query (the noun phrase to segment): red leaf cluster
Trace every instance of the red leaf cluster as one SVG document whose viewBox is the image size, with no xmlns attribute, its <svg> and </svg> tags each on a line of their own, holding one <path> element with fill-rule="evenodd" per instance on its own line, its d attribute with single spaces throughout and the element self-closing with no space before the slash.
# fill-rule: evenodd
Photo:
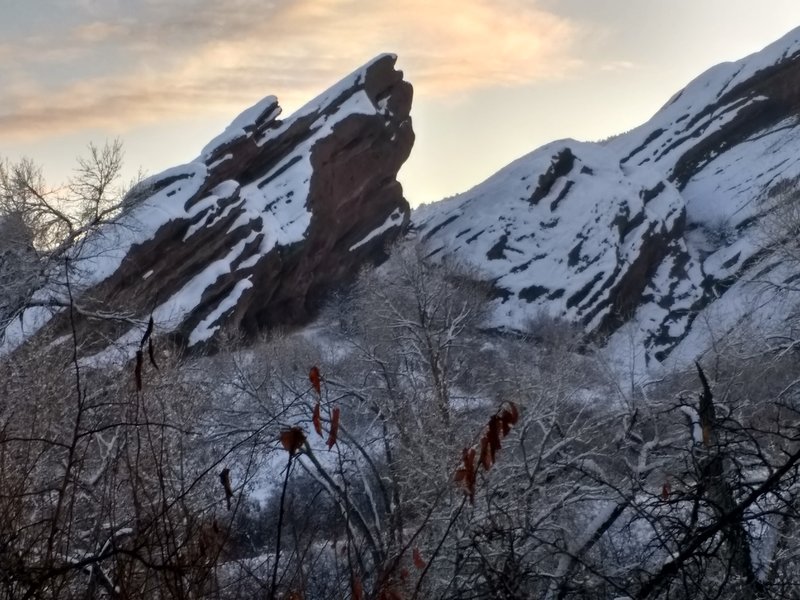
<svg viewBox="0 0 800 600">
<path fill-rule="evenodd" d="M 295 426 L 284 430 L 280 433 L 280 441 L 283 447 L 292 455 L 301 450 L 306 438 L 304 431 L 299 426 Z"/>
<path fill-rule="evenodd" d="M 320 437 L 324 436 L 323 435 L 321 420 L 321 408 L 319 400 L 313 409 L 312 422 L 315 430 Z"/>
<path fill-rule="evenodd" d="M 313 410 L 312 421 L 314 429 L 321 438 L 323 435 L 320 398 L 321 400 L 321 374 L 318 366 L 312 366 L 309 372 L 309 379 L 313 388 L 317 395 L 318 399 Z M 330 423 L 330 430 L 327 442 L 328 448 L 330 449 L 337 443 L 340 414 L 340 407 L 335 407 L 332 412 Z"/>
<path fill-rule="evenodd" d="M 506 435 L 510 430 L 511 426 L 516 424 L 519 419 L 519 413 L 516 404 L 512 402 L 508 402 L 508 407 L 501 411 L 500 416 L 503 425 L 504 435 Z"/>
<path fill-rule="evenodd" d="M 475 460 L 476 452 L 474 448 L 464 448 L 462 452 L 462 458 L 463 466 L 456 470 L 455 479 L 458 482 L 463 482 L 471 502 L 474 501 L 474 497 L 477 471 L 475 464 Z"/>
<path fill-rule="evenodd" d="M 671 494 L 671 486 L 670 482 L 667 480 L 663 483 L 662 487 L 661 496 L 662 500 L 667 501 L 669 498 Z"/>
<path fill-rule="evenodd" d="M 321 395 L 321 375 L 319 370 L 317 366 L 312 366 L 309 373 L 309 379 L 313 388 L 318 395 Z"/>
<path fill-rule="evenodd" d="M 489 419 L 485 432 L 480 441 L 480 452 L 478 463 L 485 471 L 489 471 L 496 461 L 496 454 L 502 447 L 502 439 L 507 436 L 513 426 L 518 422 L 519 414 L 517 407 L 513 402 L 507 402 L 505 406 Z M 462 453 L 462 459 L 463 465 L 457 469 L 455 476 L 456 482 L 463 482 L 471 502 L 474 500 L 477 470 L 475 463 L 476 450 L 472 448 L 465 448 Z"/>
</svg>

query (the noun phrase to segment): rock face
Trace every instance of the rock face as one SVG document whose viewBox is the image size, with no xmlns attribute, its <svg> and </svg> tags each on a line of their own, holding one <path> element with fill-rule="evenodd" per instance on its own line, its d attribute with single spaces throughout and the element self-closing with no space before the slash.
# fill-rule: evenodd
<svg viewBox="0 0 800 600">
<path fill-rule="evenodd" d="M 87 355 L 111 344 L 128 356 L 142 335 L 144 325 L 152 313 L 158 333 L 171 335 L 179 344 L 194 348 L 213 343 L 222 330 L 252 333 L 268 326 L 300 324 L 309 320 L 327 290 L 352 278 L 363 264 L 381 259 L 386 242 L 399 235 L 409 218 L 409 208 L 396 177 L 413 144 L 414 136 L 409 115 L 413 90 L 394 67 L 396 57 L 384 54 L 367 64 L 284 121 L 277 119 L 280 111 L 276 98 L 269 96 L 239 116 L 222 134 L 205 147 L 197 160 L 148 179 L 128 197 L 121 219 L 84 243 L 73 260 L 78 270 L 73 282 L 83 316 L 99 311 L 126 316 L 123 321 L 79 319 L 78 327 Z M 26 311 L 19 323 L 5 331 L 6 350 L 44 325 L 56 336 L 65 326 L 65 319 L 41 308 Z M 41 291 L 39 295 L 56 294 L 55 288 Z"/>
<path fill-rule="evenodd" d="M 793 276 L 773 253 L 760 225 L 782 190 L 800 178 L 800 28 L 760 52 L 737 62 L 720 65 L 699 76 L 642 127 L 602 143 L 583 143 L 568 139 L 552 143 L 518 160 L 467 193 L 417 210 L 411 220 L 429 254 L 467 263 L 483 271 L 496 289 L 492 326 L 509 329 L 535 328 L 535 321 L 544 315 L 582 323 L 588 332 L 625 352 L 639 351 L 650 364 L 674 357 L 695 358 L 713 339 L 754 320 L 756 302 L 765 292 L 754 280 L 781 285 Z"/>
<path fill-rule="evenodd" d="M 539 318 L 558 318 L 582 324 L 588 335 L 644 365 L 691 360 L 718 339 L 747 326 L 757 327 L 762 337 L 785 326 L 785 317 L 800 306 L 795 284 L 798 268 L 783 261 L 775 238 L 765 239 L 763 224 L 800 180 L 800 28 L 762 51 L 737 62 L 718 65 L 694 80 L 643 126 L 604 142 L 555 141 L 518 160 L 467 193 L 415 210 L 409 243 L 422 244 L 430 256 L 472 265 L 491 281 L 495 295 L 490 325 L 504 330 L 535 329 Z M 149 179 L 129 197 L 119 221 L 83 242 L 71 261 L 77 270 L 70 283 L 79 307 L 77 326 L 84 354 L 97 365 L 120 350 L 123 358 L 132 356 L 151 314 L 158 332 L 191 349 L 209 347 L 226 331 L 252 334 L 269 327 L 307 323 L 328 290 L 353 277 L 362 265 L 382 259 L 386 242 L 399 236 L 409 221 L 409 209 L 395 176 L 414 144 L 410 118 L 411 87 L 394 68 L 395 57 L 386 55 L 373 60 L 289 118 L 280 121 L 276 98 L 268 97 L 241 115 L 192 162 Z M 6 328 L 0 352 L 10 350 L 46 325 L 49 340 L 69 331 L 64 314 L 44 307 L 65 304 L 64 280 L 33 293 L 31 308 Z M 784 305 L 764 300 L 777 289 Z"/>
</svg>

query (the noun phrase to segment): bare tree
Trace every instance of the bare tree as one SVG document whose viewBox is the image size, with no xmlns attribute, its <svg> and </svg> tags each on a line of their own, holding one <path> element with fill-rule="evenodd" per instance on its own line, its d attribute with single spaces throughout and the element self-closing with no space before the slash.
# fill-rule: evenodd
<svg viewBox="0 0 800 600">
<path fill-rule="evenodd" d="M 79 246 L 88 236 L 113 219 L 119 213 L 124 197 L 135 187 L 135 182 L 123 187 L 121 180 L 124 155 L 122 143 L 117 139 L 100 147 L 89 143 L 87 156 L 78 158 L 73 176 L 63 185 L 56 187 L 48 185 L 39 166 L 30 159 L 23 159 L 18 162 L 0 161 L 0 231 L 4 234 L 0 243 L 0 277 L 5 283 L 14 282 L 12 286 L 4 286 L 0 299 L 0 329 L 29 303 L 35 291 L 54 281 L 63 286 L 64 268 L 78 268 L 75 259 Z M 39 298 L 38 303 L 48 302 Z"/>
</svg>

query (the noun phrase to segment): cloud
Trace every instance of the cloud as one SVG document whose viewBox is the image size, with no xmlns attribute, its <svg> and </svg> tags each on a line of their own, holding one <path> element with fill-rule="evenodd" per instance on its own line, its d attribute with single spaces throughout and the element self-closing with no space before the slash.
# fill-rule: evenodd
<svg viewBox="0 0 800 600">
<path fill-rule="evenodd" d="M 236 104 L 241 107 L 247 100 L 222 87 L 211 91 L 201 84 L 193 83 L 166 85 L 158 78 L 139 77 L 135 80 L 129 79 L 107 80 L 105 89 L 99 90 L 97 81 L 73 84 L 53 93 L 40 90 L 17 94 L 15 100 L 16 109 L 12 112 L 0 113 L 0 135 L 5 138 L 32 140 L 88 128 L 100 128 L 116 133 L 123 133 L 132 126 L 182 117 L 197 116 L 199 106 L 204 110 L 218 111 Z"/>
<path fill-rule="evenodd" d="M 630 61 L 622 60 L 618 60 L 605 63 L 600 66 L 600 70 L 608 72 L 628 71 L 638 69 L 639 65 Z"/>
<path fill-rule="evenodd" d="M 73 29 L 72 34 L 73 38 L 78 42 L 84 44 L 95 44 L 112 40 L 116 36 L 126 32 L 126 28 L 121 23 L 113 23 L 101 21 L 94 21 L 81 25 Z"/>
<path fill-rule="evenodd" d="M 30 61 L 57 63 L 59 55 L 69 57 L 72 80 L 54 85 L 44 77 L 26 94 L 0 96 L 0 136 L 37 137 L 95 126 L 119 129 L 157 120 L 223 112 L 231 115 L 264 95 L 276 93 L 284 106 L 297 106 L 381 51 L 398 52 L 398 63 L 417 90 L 417 97 L 456 98 L 482 88 L 521 85 L 548 78 L 561 77 L 579 64 L 570 54 L 578 28 L 568 20 L 541 9 L 531 0 L 413 0 L 379 3 L 368 0 L 277 0 L 267 4 L 262 0 L 178 0 L 168 3 L 152 0 L 139 0 L 120 6 L 118 15 L 87 13 L 85 22 L 64 33 L 59 44 L 51 43 L 51 59 L 34 53 Z M 120 57 L 113 68 L 97 74 L 100 59 L 112 53 Z"/>
</svg>

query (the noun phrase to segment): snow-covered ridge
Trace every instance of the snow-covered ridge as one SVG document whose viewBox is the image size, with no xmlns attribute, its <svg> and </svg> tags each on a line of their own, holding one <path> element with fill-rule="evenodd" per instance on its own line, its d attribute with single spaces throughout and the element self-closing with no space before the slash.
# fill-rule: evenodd
<svg viewBox="0 0 800 600">
<path fill-rule="evenodd" d="M 474 188 L 459 196 L 415 210 L 411 220 L 429 254 L 466 263 L 482 271 L 495 288 L 491 325 L 503 329 L 535 329 L 538 318 L 551 317 L 581 323 L 590 334 L 630 353 L 634 347 L 642 364 L 654 365 L 670 356 L 691 359 L 704 349 L 699 330 L 716 308 L 712 318 L 717 333 L 731 331 L 749 316 L 759 289 L 746 283 L 755 273 L 768 278 L 770 261 L 757 223 L 771 208 L 775 188 L 800 176 L 800 68 L 800 27 L 760 52 L 741 60 L 713 67 L 672 98 L 648 123 L 602 144 L 563 140 L 549 144 L 518 160 Z M 681 343 L 692 333 L 694 352 Z"/>
<path fill-rule="evenodd" d="M 748 322 L 780 328 L 780 317 L 753 310 L 763 300 L 763 281 L 779 284 L 789 276 L 765 246 L 759 222 L 774 206 L 776 191 L 800 177 L 800 28 L 755 55 L 709 69 L 672 98 L 649 122 L 602 144 L 560 139 L 519 159 L 467 193 L 414 211 L 411 243 L 422 244 L 430 256 L 473 265 L 491 282 L 495 293 L 490 325 L 502 329 L 535 329 L 537 320 L 555 318 L 581 323 L 589 335 L 650 365 L 694 358 L 708 342 Z M 410 214 L 396 176 L 414 141 L 410 118 L 411 87 L 394 68 L 395 56 L 382 54 L 282 121 L 277 100 L 270 96 L 245 111 L 191 163 L 150 178 L 128 204 L 119 222 L 87 240 L 73 260 L 81 268 L 72 281 L 83 309 L 95 306 L 125 317 L 112 323 L 81 322 L 94 363 L 131 355 L 151 314 L 159 332 L 188 347 L 206 347 L 227 330 L 252 335 L 264 327 L 308 322 L 327 290 L 354 276 L 364 262 L 382 257 L 385 243 L 403 232 Z M 31 308 L 7 330 L 1 350 L 7 352 L 44 326 L 59 332 L 65 324 L 50 308 Z M 37 304 L 65 300 L 59 281 L 33 296 Z"/>
</svg>

